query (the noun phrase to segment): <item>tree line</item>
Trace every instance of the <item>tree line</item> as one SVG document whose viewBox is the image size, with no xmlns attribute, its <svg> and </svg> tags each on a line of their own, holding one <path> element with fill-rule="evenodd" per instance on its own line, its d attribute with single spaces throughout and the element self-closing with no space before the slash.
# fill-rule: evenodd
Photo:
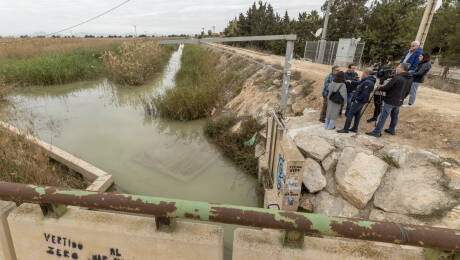
<svg viewBox="0 0 460 260">
<path fill-rule="evenodd" d="M 411 42 L 415 39 L 426 5 L 427 0 L 332 0 L 327 33 L 327 41 L 336 41 L 341 38 L 360 38 L 367 43 L 362 57 L 365 62 L 377 61 L 385 63 L 391 62 L 400 58 L 404 50 L 408 49 Z M 259 0 L 258 4 L 254 2 L 250 8 L 229 22 L 223 33 L 226 37 L 238 36 L 269 35 L 276 34 L 297 34 L 297 40 L 295 46 L 295 55 L 303 56 L 305 42 L 319 40 L 321 36 L 315 36 L 315 32 L 323 26 L 324 18 L 315 10 L 308 12 L 300 12 L 295 19 L 290 17 L 287 11 L 282 16 L 276 12 L 271 4 Z M 441 64 L 449 66 L 456 65 L 460 63 L 460 34 L 460 0 L 442 0 L 442 5 L 436 12 L 424 47 L 425 51 L 435 54 L 439 54 Z M 250 45 L 282 55 L 285 51 L 285 43 L 278 41 L 265 41 L 263 42 L 237 43 L 241 45 Z M 324 14 L 327 7 L 327 2 L 321 8 Z"/>
</svg>

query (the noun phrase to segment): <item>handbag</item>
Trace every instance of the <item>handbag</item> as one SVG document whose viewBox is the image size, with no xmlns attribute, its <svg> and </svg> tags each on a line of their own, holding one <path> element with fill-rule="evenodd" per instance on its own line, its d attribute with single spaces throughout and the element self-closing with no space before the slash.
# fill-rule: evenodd
<svg viewBox="0 0 460 260">
<path fill-rule="evenodd" d="M 344 99 L 340 93 L 340 89 L 341 89 L 343 85 L 339 85 L 341 86 L 337 89 L 337 91 L 332 92 L 329 98 L 331 101 L 337 104 L 341 104 L 340 105 L 344 104 Z"/>
</svg>

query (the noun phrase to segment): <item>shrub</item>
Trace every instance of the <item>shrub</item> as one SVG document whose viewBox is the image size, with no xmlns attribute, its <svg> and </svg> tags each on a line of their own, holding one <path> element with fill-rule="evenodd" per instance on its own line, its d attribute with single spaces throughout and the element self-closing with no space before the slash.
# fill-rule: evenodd
<svg viewBox="0 0 460 260">
<path fill-rule="evenodd" d="M 258 160 L 255 156 L 255 145 L 251 146 L 246 146 L 244 143 L 249 140 L 264 127 L 258 123 L 257 120 L 251 117 L 244 117 L 236 118 L 238 117 L 224 115 L 216 119 L 207 121 L 204 130 L 205 134 L 223 153 L 226 156 L 233 160 L 235 164 L 247 173 L 254 176 L 257 176 L 258 166 Z M 238 122 L 241 122 L 241 126 L 239 130 L 235 132 L 232 131 L 232 127 Z M 256 143 L 258 142 L 260 137 L 256 136 Z"/>
<path fill-rule="evenodd" d="M 127 85 L 142 85 L 148 80 L 152 79 L 157 73 L 162 71 L 169 59 L 173 48 L 169 45 L 162 50 L 156 42 L 152 41 L 146 42 L 125 42 L 120 47 L 113 51 L 106 51 L 102 57 L 106 72 L 109 79 L 117 83 Z"/>
</svg>

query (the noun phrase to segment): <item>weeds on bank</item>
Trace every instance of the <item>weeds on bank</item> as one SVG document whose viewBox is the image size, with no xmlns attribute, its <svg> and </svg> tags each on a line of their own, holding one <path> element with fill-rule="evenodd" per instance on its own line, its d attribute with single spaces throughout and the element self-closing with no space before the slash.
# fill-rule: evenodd
<svg viewBox="0 0 460 260">
<path fill-rule="evenodd" d="M 258 160 L 255 156 L 255 145 L 250 146 L 246 146 L 244 143 L 250 139 L 264 127 L 258 123 L 257 120 L 251 117 L 243 117 L 239 118 L 232 116 L 227 116 L 225 115 L 208 121 L 205 126 L 204 131 L 206 136 L 222 151 L 224 155 L 228 157 L 239 167 L 247 173 L 254 176 L 257 176 L 258 168 Z M 239 130 L 234 132 L 232 131 L 232 127 L 241 120 L 241 126 Z M 256 135 L 256 139 L 255 144 L 259 141 L 260 136 Z"/>
<path fill-rule="evenodd" d="M 68 187 L 82 189 L 86 188 L 88 184 L 84 179 L 73 175 L 65 174 L 65 170 L 58 164 L 52 163 L 44 151 L 22 135 L 18 135 L 0 127 L 0 181 L 41 185 Z"/>
<path fill-rule="evenodd" d="M 153 105 L 160 116 L 176 120 L 193 120 L 209 116 L 214 109 L 241 92 L 244 83 L 255 71 L 256 66 L 248 64 L 240 59 L 229 57 L 213 52 L 207 50 L 202 47 L 195 45 L 185 45 L 181 59 L 181 68 L 176 75 L 176 84 L 175 88 L 167 90 L 164 95 L 154 97 L 152 101 Z M 227 59 L 224 63 L 220 62 L 221 57 Z"/>
<path fill-rule="evenodd" d="M 0 61 L 0 77 L 3 77 L 6 84 L 13 84 L 21 86 L 40 85 L 48 85 L 63 84 L 83 80 L 90 80 L 100 77 L 103 70 L 99 59 L 103 51 L 102 49 L 77 49 L 66 52 L 46 54 L 23 59 L 9 59 Z"/>
<path fill-rule="evenodd" d="M 165 46 L 162 50 L 156 42 L 152 41 L 147 42 L 134 42 L 124 43 L 115 50 L 107 51 L 102 55 L 102 58 L 107 76 L 111 80 L 117 83 L 125 85 L 141 85 L 154 77 L 157 73 L 161 72 L 167 63 L 173 50 L 173 46 Z"/>
</svg>

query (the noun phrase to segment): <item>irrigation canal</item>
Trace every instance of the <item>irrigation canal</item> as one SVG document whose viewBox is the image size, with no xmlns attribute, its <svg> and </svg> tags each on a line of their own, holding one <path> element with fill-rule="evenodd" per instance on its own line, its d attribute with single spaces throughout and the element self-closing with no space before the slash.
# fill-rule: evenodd
<svg viewBox="0 0 460 260">
<path fill-rule="evenodd" d="M 21 128 L 30 119 L 34 125 L 35 134 L 41 139 L 59 147 L 89 162 L 113 175 L 116 183 L 122 190 L 131 193 L 162 197 L 250 206 L 257 206 L 257 198 L 255 194 L 256 179 L 247 175 L 222 156 L 206 139 L 203 133 L 204 121 L 176 122 L 145 116 L 142 100 L 150 99 L 154 95 L 163 93 L 165 89 L 174 87 L 174 77 L 179 68 L 183 48 L 181 46 L 172 56 L 163 74 L 156 80 L 139 87 L 124 87 L 112 85 L 106 80 L 94 82 L 87 82 L 58 86 L 25 88 L 13 93 L 9 97 L 16 108 L 11 122 Z M 231 259 L 231 251 L 234 226 L 225 225 L 225 249 L 226 259 Z"/>
</svg>

